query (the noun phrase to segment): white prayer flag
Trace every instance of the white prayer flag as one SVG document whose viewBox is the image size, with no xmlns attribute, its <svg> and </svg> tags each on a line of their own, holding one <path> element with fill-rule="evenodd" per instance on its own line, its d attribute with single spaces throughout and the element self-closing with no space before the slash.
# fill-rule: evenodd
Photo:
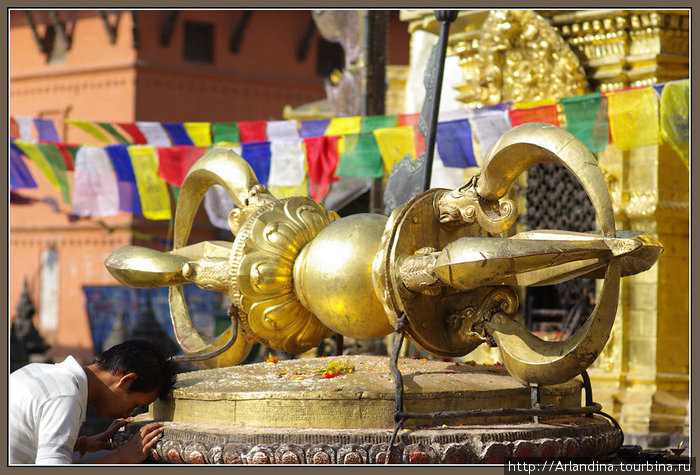
<svg viewBox="0 0 700 475">
<path fill-rule="evenodd" d="M 451 167 L 446 167 L 439 155 L 436 144 L 432 166 L 430 188 L 442 188 L 453 189 L 462 185 L 465 181 L 465 168 Z"/>
<path fill-rule="evenodd" d="M 31 134 L 33 121 L 32 117 L 20 116 L 13 116 L 18 126 L 19 130 L 20 138 L 21 140 L 30 141 L 31 139 Z"/>
<path fill-rule="evenodd" d="M 286 141 L 299 139 L 299 135 L 297 127 L 297 120 L 287 120 L 285 121 L 268 121 L 266 125 L 266 132 L 268 141 L 272 142 L 276 140 L 284 140 Z"/>
<path fill-rule="evenodd" d="M 302 140 L 294 141 L 271 141 L 271 157 L 270 172 L 268 180 L 268 185 L 273 186 L 297 186 L 301 184 L 305 177 L 305 154 Z"/>
<path fill-rule="evenodd" d="M 146 122 L 141 121 L 135 123 L 139 129 L 146 138 L 149 145 L 159 147 L 166 147 L 172 145 L 171 139 L 162 125 L 158 122 Z"/>
<path fill-rule="evenodd" d="M 91 146 L 81 146 L 77 152 L 74 166 L 73 205 L 73 213 L 80 216 L 111 216 L 119 213 L 119 195 L 117 178 L 108 154 L 103 147 Z"/>
<path fill-rule="evenodd" d="M 512 128 L 509 116 L 507 110 L 494 110 L 490 111 L 475 111 L 475 114 L 469 119 L 475 136 L 478 142 L 481 153 L 481 161 L 485 157 L 490 147 L 506 132 Z"/>
<path fill-rule="evenodd" d="M 207 190 L 204 199 L 204 207 L 210 221 L 215 227 L 229 230 L 228 217 L 231 211 L 235 208 L 235 204 L 224 188 L 219 185 L 214 185 Z"/>
</svg>

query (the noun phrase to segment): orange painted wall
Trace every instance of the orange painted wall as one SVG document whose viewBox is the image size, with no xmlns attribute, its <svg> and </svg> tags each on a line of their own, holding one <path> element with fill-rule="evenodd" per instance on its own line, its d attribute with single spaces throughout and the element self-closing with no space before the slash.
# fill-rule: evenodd
<svg viewBox="0 0 700 475">
<path fill-rule="evenodd" d="M 316 32 L 305 61 L 296 61 L 296 49 L 310 18 L 310 11 L 255 11 L 251 17 L 239 52 L 231 55 L 228 46 L 242 11 L 182 11 L 178 18 L 168 47 L 159 46 L 162 11 L 138 11 L 139 49 L 133 49 L 132 15 L 123 11 L 119 18 L 116 43 L 112 45 L 98 11 L 59 11 L 73 31 L 72 44 L 63 63 L 49 63 L 39 49 L 22 11 L 10 11 L 10 115 L 50 117 L 56 121 L 62 141 L 72 143 L 95 143 L 95 139 L 62 121 L 67 118 L 109 122 L 143 120 L 164 121 L 225 121 L 281 119 L 284 105 L 296 106 L 326 97 L 322 78 L 316 75 Z M 60 272 L 59 327 L 54 333 L 40 328 L 37 314 L 36 325 L 51 345 L 50 355 L 59 361 L 70 353 L 85 361 L 91 360 L 93 353 L 88 320 L 83 301 L 82 285 L 119 285 L 104 268 L 104 259 L 117 247 L 128 244 L 146 245 L 163 250 L 157 243 L 134 240 L 130 230 L 135 229 L 165 238 L 168 234 L 168 221 L 151 222 L 124 212 L 112 217 L 69 220 L 70 208 L 34 165 L 26 161 L 39 186 L 38 190 L 20 190 L 20 195 L 39 200 L 50 198 L 59 204 L 60 213 L 44 202 L 10 206 L 10 313 L 13 318 L 25 276 L 29 281 L 32 296 L 38 312 L 40 290 L 39 272 L 41 251 L 53 246 L 57 249 Z M 210 22 L 215 25 L 215 63 L 211 65 L 183 62 L 183 20 Z M 394 11 L 390 21 L 389 60 L 392 64 L 408 64 L 409 35 Z M 204 212 L 200 208 L 190 242 L 219 238 Z M 49 12 L 32 12 L 39 34 L 43 34 Z M 67 173 L 72 186 L 72 172 Z"/>
</svg>

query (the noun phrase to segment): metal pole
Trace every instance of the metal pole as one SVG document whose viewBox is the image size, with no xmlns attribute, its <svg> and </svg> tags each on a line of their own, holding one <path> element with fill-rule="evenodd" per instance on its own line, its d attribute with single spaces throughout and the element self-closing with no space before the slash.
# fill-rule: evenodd
<svg viewBox="0 0 700 475">
<path fill-rule="evenodd" d="M 435 10 L 436 17 L 441 24 L 438 42 L 438 62 L 435 86 L 433 90 L 432 107 L 427 140 L 425 144 L 426 148 L 425 163 L 422 186 L 422 191 L 427 191 L 430 187 L 433 159 L 440 100 L 444 71 L 444 66 L 449 33 L 450 23 L 456 19 L 458 10 Z"/>
<path fill-rule="evenodd" d="M 381 115 L 385 114 L 387 38 L 387 11 L 370 10 L 365 12 L 365 27 L 364 40 L 366 73 L 365 90 L 362 112 L 362 116 Z M 382 177 L 373 179 L 370 191 L 370 213 L 381 213 L 383 209 L 382 188 L 383 188 Z"/>
</svg>

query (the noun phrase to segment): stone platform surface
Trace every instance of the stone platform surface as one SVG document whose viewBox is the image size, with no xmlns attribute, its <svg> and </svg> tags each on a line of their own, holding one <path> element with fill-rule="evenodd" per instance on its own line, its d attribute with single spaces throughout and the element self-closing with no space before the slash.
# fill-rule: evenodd
<svg viewBox="0 0 700 475">
<path fill-rule="evenodd" d="M 151 417 L 160 420 L 235 426 L 351 429 L 356 428 L 390 429 L 394 427 L 395 384 L 391 375 L 388 358 L 377 356 L 342 356 L 279 361 L 275 364 L 263 363 L 190 372 L 178 375 L 172 398 L 166 401 L 157 400 L 150 408 Z M 530 407 L 530 391 L 508 375 L 503 365 L 475 365 L 448 361 L 401 358 L 397 361 L 404 383 L 404 410 L 408 412 L 424 412 Z M 541 388 L 541 404 L 556 407 L 577 408 L 581 406 L 581 381 L 573 380 L 566 383 Z M 450 420 L 452 424 L 471 424 L 525 421 L 528 416 L 510 415 Z M 334 362 L 354 367 L 354 371 L 329 378 L 324 376 L 324 369 Z M 406 420 L 405 427 L 420 427 L 429 424 L 429 420 Z"/>
<path fill-rule="evenodd" d="M 388 358 L 375 356 L 342 356 L 336 357 L 291 360 L 198 371 L 180 374 L 170 399 L 153 403 L 149 412 L 115 436 L 115 443 L 123 443 L 143 424 L 153 420 L 164 421 L 165 431 L 149 457 L 151 461 L 170 463 L 225 463 L 380 464 L 385 462 L 394 426 L 395 389 Z M 601 458 L 613 453 L 622 443 L 622 434 L 607 418 L 600 416 L 547 416 L 535 422 L 523 415 L 489 415 L 462 419 L 408 419 L 398 434 L 389 456 L 389 463 L 502 463 L 505 459 L 560 458 Z M 427 412 L 530 407 L 530 391 L 508 375 L 504 367 L 435 360 L 399 359 L 404 385 L 404 410 L 408 412 Z M 563 384 L 541 388 L 541 404 L 559 408 L 581 408 L 582 382 L 573 380 Z M 324 371 L 338 362 L 355 369 L 332 376 Z"/>
</svg>

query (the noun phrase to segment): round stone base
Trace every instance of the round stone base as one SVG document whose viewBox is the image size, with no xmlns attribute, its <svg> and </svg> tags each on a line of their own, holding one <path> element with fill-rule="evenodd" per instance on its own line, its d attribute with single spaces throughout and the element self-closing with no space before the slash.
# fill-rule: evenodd
<svg viewBox="0 0 700 475">
<path fill-rule="evenodd" d="M 399 431 L 388 462 L 395 464 L 499 464 L 510 460 L 519 461 L 538 459 L 600 459 L 614 453 L 622 443 L 622 433 L 605 418 L 597 415 L 591 417 L 567 417 L 522 423 L 466 426 L 445 426 Z M 308 429 L 232 428 L 203 424 L 164 422 L 165 430 L 161 439 L 150 453 L 149 461 L 159 463 L 186 464 L 384 464 L 392 430 L 340 429 Z M 152 420 L 142 417 L 114 436 L 115 444 L 120 445 L 127 440 L 144 424 Z"/>
<path fill-rule="evenodd" d="M 180 373 L 171 398 L 151 404 L 150 414 L 144 414 L 113 438 L 120 445 L 144 424 L 152 420 L 164 421 L 165 431 L 151 453 L 150 460 L 163 463 L 256 464 L 382 464 L 387 462 L 387 449 L 394 427 L 395 386 L 386 356 L 343 356 L 332 358 L 301 359 Z M 529 416 L 493 414 L 496 408 L 530 408 L 530 390 L 511 378 L 502 366 L 401 358 L 399 364 L 404 384 L 403 411 L 414 413 L 434 413 L 440 411 L 491 410 L 488 414 L 459 419 L 407 419 L 398 433 L 387 463 L 502 463 L 508 459 L 599 458 L 615 452 L 622 443 L 622 433 L 603 416 L 541 416 L 536 423 Z M 563 384 L 539 388 L 542 406 L 568 409 L 581 407 L 581 381 L 573 380 Z"/>
</svg>

